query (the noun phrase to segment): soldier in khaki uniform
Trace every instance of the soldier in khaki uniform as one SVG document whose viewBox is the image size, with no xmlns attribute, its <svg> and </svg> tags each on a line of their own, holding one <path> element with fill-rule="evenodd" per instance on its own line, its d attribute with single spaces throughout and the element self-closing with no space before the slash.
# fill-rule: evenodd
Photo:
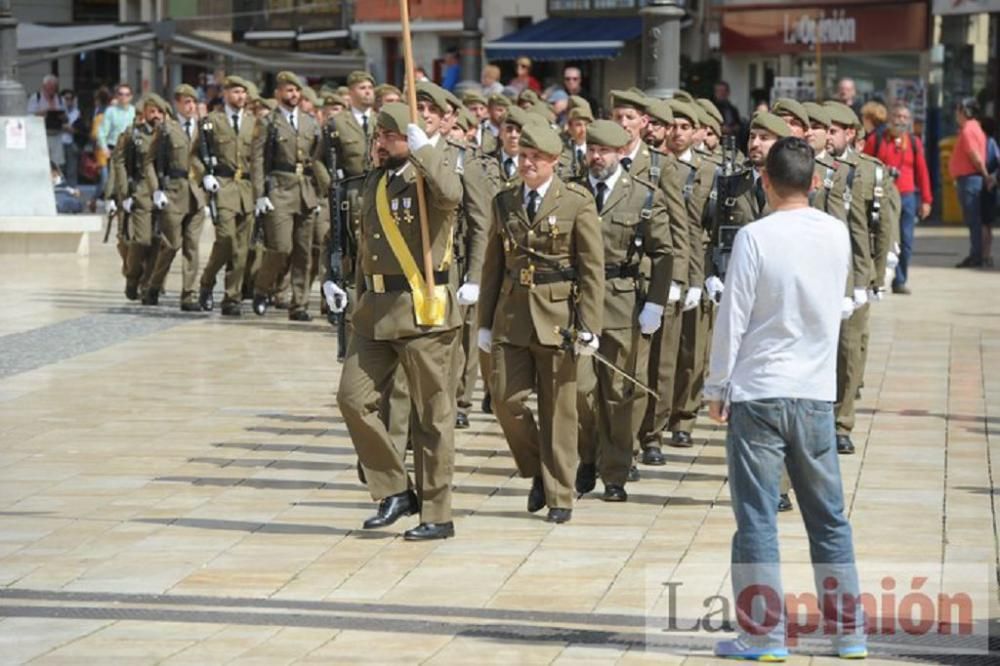
<svg viewBox="0 0 1000 666">
<path fill-rule="evenodd" d="M 612 110 L 612 119 L 626 130 L 631 137 L 620 165 L 634 177 L 658 183 L 663 169 L 664 155 L 650 149 L 642 139 L 649 121 L 646 109 L 652 100 L 644 96 L 641 92 L 630 90 L 612 90 L 610 94 Z"/>
<path fill-rule="evenodd" d="M 253 310 L 261 316 L 266 313 L 268 296 L 275 292 L 281 275 L 287 267 L 291 270 L 292 298 L 289 308 L 289 319 L 295 321 L 309 321 L 307 284 L 311 256 L 313 224 L 318 203 L 317 188 L 325 190 L 329 176 L 322 162 L 322 142 L 318 124 L 314 119 L 297 109 L 303 84 L 292 72 L 280 72 L 277 77 L 279 107 L 257 126 L 253 144 L 252 178 L 256 197 L 255 214 L 263 215 L 265 249 L 254 286 Z M 272 155 L 269 173 L 265 172 L 265 151 Z"/>
<path fill-rule="evenodd" d="M 242 316 L 241 302 L 244 276 L 254 222 L 253 209 L 254 200 L 251 172 L 253 139 L 257 120 L 247 109 L 249 83 L 238 76 L 228 76 L 224 82 L 224 107 L 204 117 L 195 154 L 204 155 L 215 162 L 211 169 L 207 167 L 202 183 L 206 191 L 215 195 L 218 217 L 214 223 L 215 238 L 209 258 L 202 273 L 198 301 L 203 310 L 210 311 L 214 308 L 213 290 L 218 272 L 224 268 L 224 296 L 220 312 L 225 316 Z"/>
<path fill-rule="evenodd" d="M 182 84 L 175 88 L 175 109 L 179 120 L 167 117 L 157 128 L 153 149 L 159 186 L 153 194 L 154 205 L 161 210 L 161 241 L 151 277 L 142 301 L 146 305 L 156 305 L 172 262 L 178 251 L 183 251 L 181 309 L 185 311 L 201 311 L 195 289 L 199 259 L 198 251 L 204 216 L 206 197 L 200 181 L 204 170 L 194 151 L 194 144 L 197 139 L 197 94 L 191 86 Z"/>
<path fill-rule="evenodd" d="M 405 515 L 420 513 L 421 525 L 404 533 L 407 540 L 441 539 L 455 535 L 451 515 L 451 486 L 454 449 L 455 398 L 451 364 L 462 318 L 451 276 L 451 248 L 456 212 L 462 197 L 461 183 L 444 152 L 434 148 L 420 126 L 409 124 L 409 108 L 401 104 L 388 104 L 378 115 L 376 142 L 379 166 L 364 179 L 362 220 L 358 235 L 357 302 L 354 307 L 353 330 L 337 400 L 365 472 L 371 497 L 380 502 L 378 513 L 364 523 L 365 528 L 386 527 Z M 417 477 L 414 494 L 401 454 L 391 440 L 379 413 L 381 403 L 399 366 L 405 372 L 409 393 L 416 407 L 410 421 Z M 434 300 L 428 299 L 424 280 L 422 239 L 416 175 L 418 169 L 424 179 L 435 283 Z"/>
<path fill-rule="evenodd" d="M 618 162 L 630 136 L 613 121 L 601 120 L 591 124 L 587 131 L 589 176 L 579 182 L 594 195 L 604 242 L 604 268 L 605 286 L 602 330 L 600 334 L 600 354 L 641 381 L 646 382 L 650 336 L 662 325 L 671 275 L 671 231 L 664 196 L 657 183 L 639 181 L 623 171 Z M 604 501 L 627 501 L 626 482 L 632 464 L 634 445 L 647 394 L 619 374 L 589 358 L 581 358 L 578 370 L 579 447 L 581 463 L 577 471 L 576 492 L 585 493 L 592 489 L 598 463 L 605 488 Z"/>
<path fill-rule="evenodd" d="M 558 134 L 549 127 L 527 122 L 520 136 L 520 173 L 524 185 L 501 190 L 494 201 L 479 304 L 479 348 L 492 355 L 490 383 L 494 409 L 522 476 L 534 478 L 527 506 L 531 513 L 549 505 L 548 521 L 562 524 L 572 516 L 574 475 L 577 465 L 577 365 L 575 355 L 566 349 L 558 328 L 579 330 L 575 347 L 578 353 L 591 354 L 600 346 L 597 334 L 602 330 L 604 279 L 604 248 L 593 196 L 581 186 L 561 181 L 554 171 L 563 146 Z M 533 391 L 539 396 L 537 421 L 527 402 Z"/>
<path fill-rule="evenodd" d="M 559 175 L 564 180 L 585 178 L 588 172 L 587 163 L 587 128 L 595 120 L 589 104 L 584 98 L 571 95 L 567 112 L 567 120 L 564 135 L 564 141 L 565 145 L 559 161 Z"/>
</svg>

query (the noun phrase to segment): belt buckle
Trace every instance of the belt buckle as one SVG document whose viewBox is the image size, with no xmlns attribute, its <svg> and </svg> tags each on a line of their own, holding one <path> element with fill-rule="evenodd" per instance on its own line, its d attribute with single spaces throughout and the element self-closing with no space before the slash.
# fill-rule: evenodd
<svg viewBox="0 0 1000 666">
<path fill-rule="evenodd" d="M 381 294 L 385 293 L 384 278 L 382 274 L 372 274 L 372 289 L 374 293 Z"/>
<path fill-rule="evenodd" d="M 191 180 L 196 180 L 196 175 L 195 170 L 193 167 L 189 169 L 188 175 L 188 179 Z"/>
<path fill-rule="evenodd" d="M 243 177 L 243 173 L 242 168 L 237 168 L 234 175 L 234 179 L 237 180 L 241 180 Z"/>
<path fill-rule="evenodd" d="M 304 171 L 304 167 L 302 163 L 296 163 L 295 166 L 295 173 L 296 175 L 301 177 L 303 175 Z"/>
<path fill-rule="evenodd" d="M 535 285 L 533 277 L 534 275 L 535 269 L 534 265 L 530 265 L 526 268 L 522 268 L 519 272 L 519 282 L 521 285 L 530 289 L 534 287 Z"/>
</svg>

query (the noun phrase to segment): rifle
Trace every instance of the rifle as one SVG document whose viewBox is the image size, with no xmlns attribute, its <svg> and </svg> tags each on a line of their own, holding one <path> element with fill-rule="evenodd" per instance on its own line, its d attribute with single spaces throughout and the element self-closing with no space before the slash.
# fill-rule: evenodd
<svg viewBox="0 0 1000 666">
<path fill-rule="evenodd" d="M 723 154 L 722 164 L 717 171 L 715 196 L 716 200 L 715 214 L 711 224 L 711 261 L 712 273 L 720 279 L 724 280 L 736 233 L 740 227 L 740 221 L 736 219 L 735 204 L 738 198 L 749 191 L 753 183 L 751 170 L 736 164 L 736 152 L 735 136 L 725 136 L 722 140 Z"/>
<path fill-rule="evenodd" d="M 264 146 L 263 164 L 264 178 L 264 186 L 263 197 L 269 197 L 272 189 L 272 179 L 271 172 L 273 168 L 274 152 L 276 147 L 277 137 L 277 125 L 273 122 L 269 122 L 267 129 L 267 134 Z M 255 216 L 252 243 L 254 245 L 264 243 L 264 234 L 263 217 L 267 213 Z"/>
<path fill-rule="evenodd" d="M 329 237 L 325 250 L 325 255 L 327 270 L 325 281 L 331 281 L 338 287 L 346 290 L 346 282 L 343 274 L 342 265 L 345 242 L 344 235 L 345 222 L 342 218 L 341 173 L 338 167 L 337 152 L 335 142 L 337 134 L 335 123 L 332 117 L 323 130 L 324 138 L 327 149 L 327 165 L 330 175 L 330 183 L 328 193 L 328 203 L 330 214 L 330 225 Z M 331 308 L 327 315 L 328 322 L 336 329 L 338 350 L 337 355 L 338 361 L 342 361 L 346 355 L 347 345 L 345 316 L 343 312 L 335 312 Z"/>
<path fill-rule="evenodd" d="M 218 162 L 214 145 L 214 126 L 209 117 L 205 116 L 199 124 L 200 137 L 199 146 L 199 157 L 205 166 L 207 175 L 215 176 L 215 172 Z M 218 192 L 208 192 L 208 207 L 213 226 L 218 226 L 219 220 L 217 198 Z"/>
</svg>

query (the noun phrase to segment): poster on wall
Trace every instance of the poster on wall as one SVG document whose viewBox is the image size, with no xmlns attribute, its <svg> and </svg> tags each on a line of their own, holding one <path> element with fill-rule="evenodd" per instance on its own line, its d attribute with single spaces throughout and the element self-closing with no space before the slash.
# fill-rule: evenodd
<svg viewBox="0 0 1000 666">
<path fill-rule="evenodd" d="M 778 98 L 791 98 L 800 101 L 808 101 L 816 99 L 815 90 L 815 79 L 802 77 L 789 76 L 787 77 L 775 77 L 773 86 L 771 90 L 771 97 L 770 101 L 772 105 Z"/>
<path fill-rule="evenodd" d="M 1000 0 L 933 0 L 932 11 L 934 15 L 946 15 L 969 14 L 987 13 L 1000 12 Z"/>
</svg>

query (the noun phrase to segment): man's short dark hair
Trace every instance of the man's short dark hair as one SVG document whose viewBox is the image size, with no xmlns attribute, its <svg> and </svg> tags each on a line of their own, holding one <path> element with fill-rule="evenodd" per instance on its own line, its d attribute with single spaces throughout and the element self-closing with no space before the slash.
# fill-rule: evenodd
<svg viewBox="0 0 1000 666">
<path fill-rule="evenodd" d="M 812 148 L 804 139 L 796 137 L 785 137 L 778 140 L 771 148 L 766 159 L 765 169 L 772 188 L 782 197 L 799 194 L 807 194 L 811 188 L 813 179 L 815 154 Z"/>
</svg>

